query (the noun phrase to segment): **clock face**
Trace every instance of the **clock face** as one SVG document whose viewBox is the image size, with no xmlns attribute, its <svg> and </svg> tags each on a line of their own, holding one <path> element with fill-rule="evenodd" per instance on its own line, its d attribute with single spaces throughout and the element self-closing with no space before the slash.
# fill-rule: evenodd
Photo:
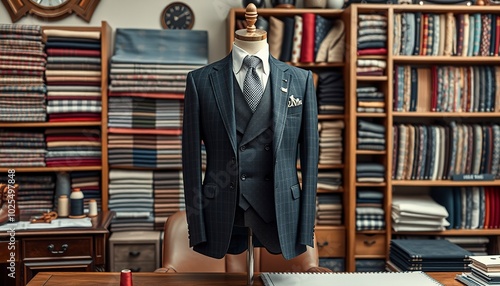
<svg viewBox="0 0 500 286">
<path fill-rule="evenodd" d="M 178 2 L 174 2 L 167 6 L 163 11 L 161 15 L 161 20 L 163 28 L 170 29 L 192 29 L 195 19 L 194 14 L 189 6 L 184 3 Z"/>
<path fill-rule="evenodd" d="M 46 7 L 56 7 L 65 3 L 69 1 L 70 0 L 29 0 L 32 2 L 41 6 Z"/>
</svg>

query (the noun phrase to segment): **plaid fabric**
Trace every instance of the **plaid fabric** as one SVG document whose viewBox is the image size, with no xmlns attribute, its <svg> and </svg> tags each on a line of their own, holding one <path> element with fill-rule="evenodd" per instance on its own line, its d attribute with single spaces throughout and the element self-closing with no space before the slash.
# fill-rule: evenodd
<svg viewBox="0 0 500 286">
<path fill-rule="evenodd" d="M 17 34 L 4 34 L 0 33 L 0 39 L 10 39 L 21 40 L 38 41 L 42 42 L 42 36 L 40 35 L 35 35 Z"/>
<path fill-rule="evenodd" d="M 186 79 L 186 75 L 181 75 L 175 74 L 169 75 L 147 74 L 110 74 L 110 79 L 115 80 L 158 80 L 179 81 L 183 81 L 183 83 Z"/>
<path fill-rule="evenodd" d="M 383 220 L 356 220 L 356 230 L 381 230 L 385 228 L 385 221 Z"/>
<path fill-rule="evenodd" d="M 101 102 L 94 100 L 52 100 L 48 102 L 47 111 L 48 114 L 54 113 L 73 112 L 101 112 Z"/>
<path fill-rule="evenodd" d="M 0 24 L 0 33 L 3 34 L 20 34 L 37 35 L 41 35 L 41 30 L 42 32 L 41 26 L 37 25 L 33 25 L 5 24 Z"/>
</svg>

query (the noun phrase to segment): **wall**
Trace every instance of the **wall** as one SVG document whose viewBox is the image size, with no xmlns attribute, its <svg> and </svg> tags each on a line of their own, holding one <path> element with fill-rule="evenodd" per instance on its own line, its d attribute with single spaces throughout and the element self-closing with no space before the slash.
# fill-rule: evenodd
<svg viewBox="0 0 500 286">
<path fill-rule="evenodd" d="M 160 15 L 163 10 L 169 3 L 177 1 L 155 0 L 101 0 L 94 13 L 90 23 L 87 23 L 76 15 L 72 15 L 56 22 L 49 22 L 30 15 L 24 17 L 15 24 L 41 25 L 82 26 L 100 26 L 101 21 L 107 21 L 110 26 L 114 29 L 119 28 L 130 28 L 161 29 Z M 230 8 L 235 7 L 243 7 L 242 0 L 181 0 L 190 6 L 195 14 L 195 24 L 193 29 L 198 30 L 207 30 L 209 37 L 209 63 L 221 58 L 226 55 L 226 37 L 227 39 L 226 21 Z M 9 14 L 3 5 L 0 5 L 0 24 L 12 24 Z M 302 7 L 302 0 L 297 0 L 297 7 Z M 271 7 L 270 0 L 266 0 L 266 7 Z"/>
</svg>

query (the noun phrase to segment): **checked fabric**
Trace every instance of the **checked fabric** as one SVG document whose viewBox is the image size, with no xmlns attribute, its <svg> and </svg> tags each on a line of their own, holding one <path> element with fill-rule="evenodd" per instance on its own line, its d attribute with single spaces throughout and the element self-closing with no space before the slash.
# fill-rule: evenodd
<svg viewBox="0 0 500 286">
<path fill-rule="evenodd" d="M 243 63 L 247 68 L 247 70 L 244 81 L 243 88 L 243 93 L 246 100 L 253 113 L 255 111 L 262 97 L 263 91 L 263 87 L 259 77 L 257 73 L 256 68 L 260 61 L 259 57 L 251 56 L 246 56 Z"/>
</svg>

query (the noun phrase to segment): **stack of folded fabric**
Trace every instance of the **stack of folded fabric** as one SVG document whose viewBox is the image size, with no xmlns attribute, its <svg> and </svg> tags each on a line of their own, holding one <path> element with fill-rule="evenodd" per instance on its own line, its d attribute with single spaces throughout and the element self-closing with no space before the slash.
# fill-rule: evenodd
<svg viewBox="0 0 500 286">
<path fill-rule="evenodd" d="M 42 41 L 42 31 L 41 26 L 33 25 L 22 25 L 0 24 L 0 121 L 42 122 L 46 120 L 46 109 L 45 98 L 46 88 L 44 80 L 44 73 L 46 66 L 46 55 L 44 51 L 44 45 Z"/>
<path fill-rule="evenodd" d="M 337 191 L 341 188 L 342 182 L 342 172 L 338 171 L 319 170 L 318 173 L 318 177 L 317 188 L 318 190 L 331 191 Z"/>
<path fill-rule="evenodd" d="M 45 160 L 48 167 L 65 166 L 101 166 L 101 145 L 100 130 L 97 128 L 52 128 L 45 130 L 45 138 L 47 146 L 47 152 Z"/>
<path fill-rule="evenodd" d="M 153 195 L 153 171 L 125 170 L 110 170 L 109 177 L 109 201 L 108 205 L 109 209 L 115 211 L 115 216 L 111 223 L 111 231 L 154 230 L 154 225 L 153 206 L 154 202 Z"/>
<path fill-rule="evenodd" d="M 486 285 L 500 285 L 500 255 L 483 255 L 481 256 L 470 256 L 470 272 L 464 272 L 456 276 L 457 280 L 469 286 Z"/>
<path fill-rule="evenodd" d="M 386 146 L 385 135 L 385 126 L 381 124 L 374 123 L 359 119 L 358 122 L 357 134 L 358 132 L 357 141 L 357 150 L 385 150 Z"/>
<path fill-rule="evenodd" d="M 334 121 L 320 121 L 319 124 L 319 164 L 342 164 L 343 160 L 343 132 L 345 124 L 343 120 L 338 120 Z"/>
<path fill-rule="evenodd" d="M 109 166 L 114 167 L 133 167 L 166 168 L 180 168 L 182 164 L 181 161 L 181 155 L 179 151 L 181 148 L 181 135 L 129 134 L 125 134 L 113 133 L 108 135 L 108 154 Z"/>
<path fill-rule="evenodd" d="M 392 203 L 392 226 L 395 231 L 443 231 L 450 224 L 446 219 L 448 216 L 448 212 L 445 207 L 434 201 L 430 195 L 424 194 L 411 195 L 409 194 L 393 194 Z"/>
<path fill-rule="evenodd" d="M 370 112 L 383 113 L 385 110 L 385 97 L 384 93 L 380 91 L 378 87 L 373 85 L 374 86 L 365 86 L 357 87 L 356 91 L 357 99 L 357 112 Z"/>
<path fill-rule="evenodd" d="M 343 74 L 340 70 L 332 70 L 317 73 L 318 77 L 318 81 L 316 91 L 317 96 L 318 100 L 318 114 L 344 114 L 345 98 L 345 88 Z"/>
<path fill-rule="evenodd" d="M 385 212 L 383 208 L 383 194 L 381 191 L 369 189 L 358 189 L 356 195 L 356 230 L 360 231 L 363 230 L 383 230 L 385 227 Z"/>
<path fill-rule="evenodd" d="M 73 189 L 78 188 L 83 193 L 84 197 L 84 209 L 86 213 L 89 209 L 89 204 L 90 200 L 95 200 L 97 204 L 98 211 L 100 212 L 102 204 L 101 203 L 101 183 L 100 185 L 101 177 L 99 171 L 79 171 L 75 172 L 70 172 L 71 188 Z"/>
<path fill-rule="evenodd" d="M 358 162 L 356 166 L 356 178 L 357 182 L 364 183 L 380 183 L 385 181 L 385 165 L 378 163 Z"/>
<path fill-rule="evenodd" d="M 402 271 L 448 272 L 453 272 L 468 271 L 471 260 L 472 253 L 464 249 L 449 241 L 441 239 L 392 239 L 390 243 L 389 260 L 389 264 L 393 270 Z"/>
<path fill-rule="evenodd" d="M 53 202 L 56 185 L 56 178 L 51 174 L 16 174 L 16 181 L 19 185 L 19 189 L 17 193 L 17 199 L 16 204 L 18 205 L 20 214 L 20 220 L 25 221 L 29 220 L 33 216 L 39 216 L 44 212 L 48 212 L 53 210 L 54 206 Z"/>
<path fill-rule="evenodd" d="M 168 167 L 176 168 L 180 167 L 181 155 L 180 139 L 182 126 L 183 108 L 183 101 L 186 77 L 189 72 L 208 63 L 207 46 L 207 31 L 192 31 L 141 29 L 117 29 L 116 34 L 114 55 L 111 57 L 110 72 L 108 126 L 110 135 L 109 156 L 109 164 L 113 167 L 163 168 Z"/>
<path fill-rule="evenodd" d="M 334 193 L 321 193 L 317 195 L 317 204 L 316 225 L 342 225 L 342 199 L 340 194 Z"/>
<path fill-rule="evenodd" d="M 44 30 L 44 34 L 47 39 L 46 43 L 47 61 L 46 79 L 47 83 L 47 100 L 48 104 L 47 111 L 49 117 L 49 121 L 57 122 L 76 121 L 101 121 L 101 103 L 102 99 L 101 90 L 101 35 L 99 31 L 73 31 L 49 28 Z"/>
<path fill-rule="evenodd" d="M 182 172 L 180 171 L 175 172 L 153 171 L 154 204 L 155 230 L 163 230 L 165 222 L 169 216 L 180 210 L 186 209 L 185 208 L 184 189 L 182 179 Z"/>
<path fill-rule="evenodd" d="M 370 13 L 371 14 L 358 14 L 358 27 L 357 50 L 358 55 L 387 55 L 387 17 L 386 15 Z"/>
<path fill-rule="evenodd" d="M 1 130 L 0 135 L 0 166 L 9 167 L 45 167 L 45 157 L 47 150 L 43 132 L 41 131 L 24 131 L 20 132 L 8 130 Z"/>
</svg>

